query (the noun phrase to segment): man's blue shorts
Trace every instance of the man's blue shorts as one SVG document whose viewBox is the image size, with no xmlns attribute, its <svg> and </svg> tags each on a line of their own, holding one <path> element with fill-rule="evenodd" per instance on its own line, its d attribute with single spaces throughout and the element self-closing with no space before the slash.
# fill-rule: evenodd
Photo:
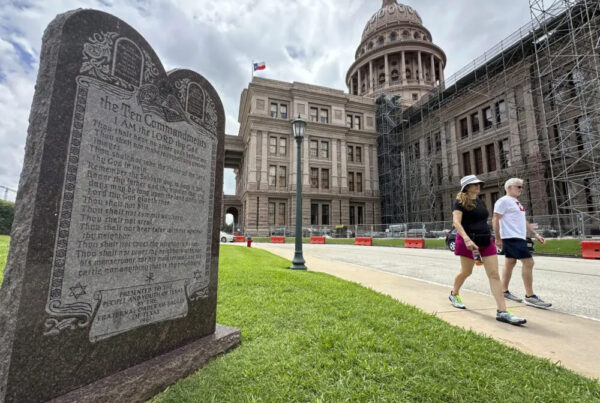
<svg viewBox="0 0 600 403">
<path fill-rule="evenodd" d="M 527 246 L 526 240 L 518 238 L 509 238 L 505 239 L 502 239 L 503 252 L 505 257 L 509 258 L 520 259 L 524 259 L 531 258 L 532 256 Z"/>
</svg>

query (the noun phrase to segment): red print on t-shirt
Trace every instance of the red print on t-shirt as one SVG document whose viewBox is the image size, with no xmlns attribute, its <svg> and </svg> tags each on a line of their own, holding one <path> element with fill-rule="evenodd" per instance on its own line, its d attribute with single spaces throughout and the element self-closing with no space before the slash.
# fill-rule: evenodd
<svg viewBox="0 0 600 403">
<path fill-rule="evenodd" d="M 523 207 L 520 203 L 519 201 L 516 201 L 517 206 L 519 207 L 520 211 L 524 212 L 525 211 Z"/>
</svg>

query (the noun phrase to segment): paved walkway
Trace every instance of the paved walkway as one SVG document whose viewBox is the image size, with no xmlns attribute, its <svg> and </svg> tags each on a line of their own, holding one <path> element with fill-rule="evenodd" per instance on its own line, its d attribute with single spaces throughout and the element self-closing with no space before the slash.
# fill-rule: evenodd
<svg viewBox="0 0 600 403">
<path fill-rule="evenodd" d="M 495 304 L 491 296 L 464 289 L 460 292 L 468 308 L 460 311 L 451 306 L 447 298 L 448 286 L 415 279 L 354 263 L 342 262 L 334 258 L 323 258 L 322 249 L 308 247 L 303 250 L 308 269 L 327 273 L 346 280 L 355 282 L 435 315 L 451 324 L 486 335 L 523 352 L 544 358 L 586 376 L 600 380 L 600 321 L 589 319 L 551 310 L 543 310 L 508 301 L 507 306 L 516 314 L 527 318 L 528 322 L 525 326 L 519 327 L 502 323 L 495 320 Z M 275 245 L 255 243 L 254 246 L 291 260 L 293 256 L 294 244 Z M 389 253 L 406 253 L 405 260 L 410 261 L 411 250 L 400 248 L 378 248 L 377 254 L 382 258 Z M 520 276 L 514 276 L 514 283 L 520 282 Z M 349 246 L 353 248 L 368 248 Z"/>
</svg>

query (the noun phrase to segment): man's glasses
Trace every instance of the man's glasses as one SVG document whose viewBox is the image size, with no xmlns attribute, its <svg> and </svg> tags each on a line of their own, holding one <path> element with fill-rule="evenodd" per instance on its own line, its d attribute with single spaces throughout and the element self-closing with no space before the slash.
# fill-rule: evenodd
<svg viewBox="0 0 600 403">
<path fill-rule="evenodd" d="M 513 186 L 519 189 L 522 189 L 524 187 L 522 186 Z"/>
</svg>

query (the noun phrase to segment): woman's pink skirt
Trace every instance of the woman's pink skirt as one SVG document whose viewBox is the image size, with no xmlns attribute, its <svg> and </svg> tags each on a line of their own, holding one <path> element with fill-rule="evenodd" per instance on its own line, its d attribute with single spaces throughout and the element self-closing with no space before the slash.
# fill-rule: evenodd
<svg viewBox="0 0 600 403">
<path fill-rule="evenodd" d="M 467 248 L 464 241 L 462 237 L 457 233 L 455 243 L 455 249 L 454 254 L 458 256 L 463 256 L 468 258 L 473 259 L 473 255 L 472 251 Z M 486 247 L 480 247 L 479 250 L 482 257 L 497 255 L 497 251 L 492 238 L 490 236 L 490 245 Z"/>
</svg>

